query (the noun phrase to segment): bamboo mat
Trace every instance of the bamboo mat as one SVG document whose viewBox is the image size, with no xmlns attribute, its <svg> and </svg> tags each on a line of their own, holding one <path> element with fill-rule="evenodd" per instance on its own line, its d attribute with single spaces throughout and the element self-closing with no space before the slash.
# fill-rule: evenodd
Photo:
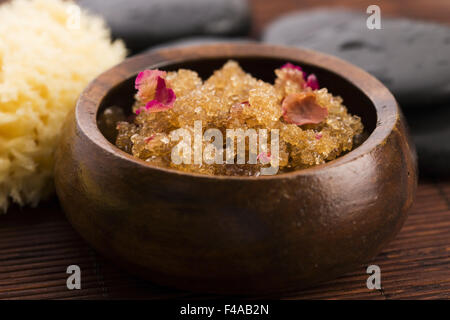
<svg viewBox="0 0 450 320">
<path fill-rule="evenodd" d="M 184 298 L 191 299 L 209 299 L 217 296 L 201 295 L 160 287 L 133 277 L 115 267 L 113 263 L 105 260 L 90 248 L 75 232 L 66 220 L 57 203 L 53 200 L 35 209 L 24 209 L 14 208 L 5 216 L 0 217 L 0 299 L 146 299 Z M 282 297 L 269 297 L 273 298 L 302 299 L 450 299 L 450 181 L 422 181 L 419 186 L 417 197 L 406 222 L 398 236 L 374 259 L 367 264 L 380 265 L 382 289 L 372 291 L 366 288 L 366 264 L 353 272 L 334 280 L 309 289 Z M 66 267 L 73 264 L 79 265 L 81 269 L 81 290 L 68 290 L 66 286 Z"/>
</svg>

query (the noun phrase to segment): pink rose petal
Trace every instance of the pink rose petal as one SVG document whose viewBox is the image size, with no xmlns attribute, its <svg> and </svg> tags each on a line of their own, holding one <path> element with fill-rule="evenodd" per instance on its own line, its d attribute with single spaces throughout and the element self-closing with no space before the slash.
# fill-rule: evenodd
<svg viewBox="0 0 450 320">
<path fill-rule="evenodd" d="M 284 64 L 281 68 L 282 69 L 288 69 L 297 70 L 301 72 L 303 76 L 303 78 L 306 78 L 307 74 L 303 70 L 301 67 L 288 62 L 289 63 Z"/>
<path fill-rule="evenodd" d="M 284 69 L 297 70 L 302 72 L 303 78 L 306 82 L 302 81 L 300 80 L 302 79 L 297 79 L 298 82 L 302 84 L 303 87 L 309 87 L 313 90 L 315 90 L 319 89 L 319 85 L 318 80 L 314 73 L 307 76 L 306 72 L 303 71 L 301 67 L 288 62 L 281 67 L 281 69 Z M 296 80 L 294 77 L 290 76 L 291 80 Z"/>
<path fill-rule="evenodd" d="M 310 89 L 315 90 L 319 89 L 319 85 L 317 77 L 316 78 L 315 74 L 310 74 L 307 78 L 306 82 L 306 86 L 312 88 Z"/>
<path fill-rule="evenodd" d="M 157 84 L 155 92 L 155 98 L 147 103 L 145 107 L 147 111 L 152 112 L 159 112 L 168 110 L 172 108 L 174 103 L 176 99 L 176 95 L 172 89 L 166 87 L 166 83 L 164 79 L 158 76 L 157 80 Z"/>
<path fill-rule="evenodd" d="M 148 112 L 159 112 L 166 111 L 172 108 L 170 107 L 172 106 L 166 105 L 156 100 L 151 100 L 153 101 L 148 102 L 146 106 L 145 107 Z"/>
<path fill-rule="evenodd" d="M 285 64 L 280 68 L 283 69 L 287 68 L 290 69 L 295 69 L 301 71 L 302 71 L 302 68 L 299 66 L 293 64 L 289 62 Z"/>
<path fill-rule="evenodd" d="M 266 164 L 270 162 L 271 158 L 271 153 L 269 152 L 265 153 L 267 152 L 263 152 L 261 153 L 257 156 L 257 160 L 259 160 L 262 164 Z"/>
<path fill-rule="evenodd" d="M 157 82 L 157 84 L 155 96 L 155 100 L 156 100 L 166 105 L 171 105 L 172 108 L 174 102 L 175 102 L 176 97 L 174 91 L 170 88 L 166 88 L 166 83 L 164 79 L 160 77 L 158 77 Z"/>
<path fill-rule="evenodd" d="M 152 136 L 151 134 L 151 136 L 146 138 L 145 141 L 147 143 L 148 143 L 152 140 L 154 139 L 155 135 L 154 133 Z"/>
<path fill-rule="evenodd" d="M 141 101 L 146 102 L 150 101 L 154 98 L 157 85 L 158 78 L 163 78 L 167 75 L 165 71 L 155 70 L 145 70 L 140 72 L 136 78 L 135 83 L 135 87 L 138 91 L 138 96 Z"/>
<path fill-rule="evenodd" d="M 285 86 L 287 81 L 290 81 L 294 83 L 298 83 L 299 89 L 303 89 L 304 88 L 306 84 L 305 79 L 306 73 L 298 66 L 296 66 L 290 63 L 287 63 L 281 67 L 282 73 L 278 75 L 279 79 L 281 82 L 283 86 Z"/>
<path fill-rule="evenodd" d="M 328 110 L 317 103 L 315 94 L 312 92 L 307 92 L 303 93 L 296 93 L 290 94 L 284 99 L 282 104 L 283 112 L 283 116 L 284 120 L 288 123 L 299 125 L 310 124 L 317 124 L 323 121 L 328 115 Z"/>
</svg>

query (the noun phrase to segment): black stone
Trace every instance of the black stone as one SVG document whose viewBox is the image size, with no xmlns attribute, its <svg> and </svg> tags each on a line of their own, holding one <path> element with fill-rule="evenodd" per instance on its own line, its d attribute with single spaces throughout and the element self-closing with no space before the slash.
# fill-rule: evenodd
<svg viewBox="0 0 450 320">
<path fill-rule="evenodd" d="M 338 10 L 325 10 L 321 9 L 288 15 L 272 23 L 265 31 L 262 41 L 277 44 L 304 47 L 335 55 L 361 67 L 378 78 L 392 91 L 403 108 L 425 107 L 450 103 L 450 28 L 442 25 L 404 19 L 398 19 L 381 17 L 381 30 L 369 30 L 366 25 L 366 21 L 369 15 L 350 11 Z"/>
<path fill-rule="evenodd" d="M 250 13 L 248 4 L 246 0 L 125 0 L 79 0 L 79 4 L 90 11 L 103 16 L 112 30 L 113 36 L 124 39 L 128 47 L 136 52 L 155 44 L 183 37 L 196 35 L 217 36 L 231 36 L 246 35 L 250 28 Z"/>
<path fill-rule="evenodd" d="M 450 105 L 430 108 L 418 108 L 405 110 L 405 116 L 409 125 L 413 140 L 416 146 L 421 174 L 423 176 L 427 176 L 450 177 Z"/>
<path fill-rule="evenodd" d="M 184 47 L 194 45 L 212 44 L 219 43 L 239 43 L 254 42 L 256 41 L 249 38 L 238 37 L 240 38 L 229 38 L 207 37 L 189 37 L 181 39 L 160 44 L 150 47 L 147 51 L 162 49 L 167 48 L 180 47 Z"/>
</svg>

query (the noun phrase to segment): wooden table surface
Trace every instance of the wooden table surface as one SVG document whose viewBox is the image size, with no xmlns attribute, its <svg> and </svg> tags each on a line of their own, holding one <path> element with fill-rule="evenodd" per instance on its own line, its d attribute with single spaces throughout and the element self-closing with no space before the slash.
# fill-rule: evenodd
<svg viewBox="0 0 450 320">
<path fill-rule="evenodd" d="M 218 296 L 197 294 L 160 287 L 133 277 L 122 271 L 96 253 L 78 236 L 65 219 L 57 202 L 55 198 L 33 209 L 13 207 L 6 216 L 0 216 L 0 299 L 39 299 L 43 298 L 58 299 L 104 299 L 113 298 L 162 299 L 167 298 L 210 299 Z M 450 299 L 450 178 L 421 178 L 416 199 L 408 218 L 400 233 L 380 254 L 367 264 L 350 273 L 331 281 L 306 290 L 272 298 L 301 299 Z M 252 0 L 253 26 L 252 35 L 257 37 L 265 25 L 279 15 L 293 10 L 318 6 L 346 6 L 363 11 L 375 1 L 358 0 L 315 1 L 311 0 Z M 450 0 L 376 1 L 381 7 L 382 13 L 450 23 Z M 73 264 L 79 265 L 82 271 L 82 290 L 68 290 L 66 286 L 66 267 Z M 377 264 L 381 269 L 382 290 L 369 290 L 366 286 L 366 269 L 368 264 Z"/>
</svg>

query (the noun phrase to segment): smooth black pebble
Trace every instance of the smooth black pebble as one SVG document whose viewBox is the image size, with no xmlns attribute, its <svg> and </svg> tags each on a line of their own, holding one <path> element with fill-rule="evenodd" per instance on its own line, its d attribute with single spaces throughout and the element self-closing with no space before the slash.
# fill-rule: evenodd
<svg viewBox="0 0 450 320">
<path fill-rule="evenodd" d="M 249 6 L 246 0 L 128 0 L 78 0 L 79 5 L 92 12 L 103 16 L 112 30 L 113 36 L 124 40 L 129 48 L 136 52 L 158 43 L 193 35 L 222 36 L 246 35 L 250 28 L 250 13 Z"/>
<path fill-rule="evenodd" d="M 212 37 L 189 37 L 181 39 L 167 42 L 150 47 L 147 51 L 162 49 L 168 48 L 183 47 L 199 45 L 219 44 L 230 43 L 244 43 L 255 42 L 255 40 L 249 38 L 241 37 L 232 38 Z"/>
<path fill-rule="evenodd" d="M 388 18 L 381 16 L 381 30 L 371 30 L 367 28 L 366 21 L 369 15 L 343 10 L 324 10 L 320 9 L 293 14 L 280 18 L 267 27 L 263 36 L 263 41 L 268 43 L 308 48 L 335 55 L 361 67 L 381 80 L 393 93 L 403 108 L 424 107 L 428 108 L 437 105 L 450 104 L 450 28 L 443 25 L 405 19 Z"/>
<path fill-rule="evenodd" d="M 450 104 L 448 105 L 439 107 L 418 109 L 411 109 L 405 110 L 405 116 L 409 125 L 412 137 L 417 149 L 420 171 L 423 176 L 450 177 Z"/>
</svg>

